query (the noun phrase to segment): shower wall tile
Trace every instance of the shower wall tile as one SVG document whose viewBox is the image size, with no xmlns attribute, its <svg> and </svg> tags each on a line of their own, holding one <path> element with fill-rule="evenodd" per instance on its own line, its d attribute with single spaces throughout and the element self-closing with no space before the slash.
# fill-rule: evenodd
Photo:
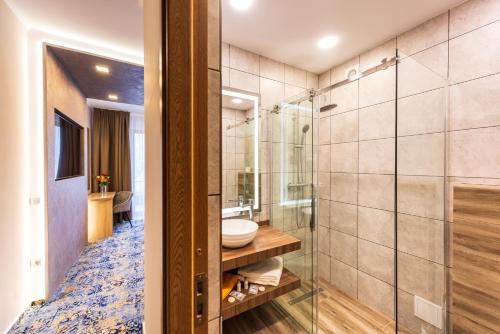
<svg viewBox="0 0 500 334">
<path fill-rule="evenodd" d="M 396 75 L 395 70 L 395 66 L 392 66 L 387 69 L 369 75 L 360 79 L 359 82 L 359 106 L 360 108 L 384 102 L 390 101 L 395 99 L 395 91 L 396 87 L 395 78 Z"/>
<path fill-rule="evenodd" d="M 307 89 L 318 89 L 319 87 L 319 80 L 318 82 L 319 77 L 318 75 L 310 72 L 307 72 Z"/>
<path fill-rule="evenodd" d="M 415 175 L 438 176 L 443 176 L 444 174 L 445 137 L 444 133 L 438 133 L 434 134 L 418 135 L 406 137 L 400 137 L 398 140 L 398 175 Z"/>
<path fill-rule="evenodd" d="M 384 174 L 394 174 L 395 164 L 395 141 L 394 138 L 364 141 L 359 142 L 359 173 Z"/>
<path fill-rule="evenodd" d="M 260 100 L 261 107 L 266 108 L 271 108 L 273 105 L 278 103 L 283 100 L 284 96 L 284 84 L 281 82 L 261 77 L 260 80 L 260 94 L 261 102 Z"/>
<path fill-rule="evenodd" d="M 348 295 L 353 298 L 357 298 L 357 269 L 331 258 L 331 283 L 333 284 L 340 290 Z"/>
<path fill-rule="evenodd" d="M 321 145 L 330 144 L 330 121 L 328 120 L 326 121 L 320 121 L 319 124 L 319 144 Z"/>
<path fill-rule="evenodd" d="M 500 149 L 500 127 L 485 128 L 468 130 L 455 131 L 450 133 L 451 156 L 450 159 L 450 176 L 467 177 L 492 178 L 500 178 Z"/>
<path fill-rule="evenodd" d="M 357 247 L 357 238 L 353 236 L 347 234 L 332 230 L 330 234 L 330 255 L 334 258 L 352 267 L 357 267 L 357 256 L 358 252 Z"/>
<path fill-rule="evenodd" d="M 379 311 L 392 318 L 394 317 L 394 287 L 384 282 L 362 272 L 363 271 L 358 271 L 358 297 L 361 302 Z"/>
<path fill-rule="evenodd" d="M 500 72 L 500 62 L 492 60 L 500 58 L 500 21 L 496 22 L 451 40 L 449 44 L 450 55 L 449 60 L 450 81 L 453 83 L 461 82 L 488 75 L 495 74 Z"/>
<path fill-rule="evenodd" d="M 387 247 L 394 248 L 394 212 L 389 211 L 367 208 L 359 206 L 358 209 L 358 234 L 359 238 L 367 240 Z"/>
<path fill-rule="evenodd" d="M 229 83 L 231 88 L 239 89 L 254 93 L 259 93 L 259 76 L 251 74 L 230 68 L 230 78 Z"/>
<path fill-rule="evenodd" d="M 443 87 L 447 84 L 446 80 L 448 68 L 448 43 L 442 43 L 440 44 L 421 52 L 411 57 L 402 59 L 399 66 L 398 75 L 398 97 L 403 97 Z"/>
<path fill-rule="evenodd" d="M 397 188 L 398 194 L 398 212 L 403 213 L 440 220 L 443 220 L 444 211 L 444 181 L 442 177 L 416 176 L 398 176 Z"/>
<path fill-rule="evenodd" d="M 210 0 L 208 5 L 207 16 L 207 34 L 208 68 L 216 70 L 220 70 L 221 57 L 220 30 L 220 0 Z"/>
<path fill-rule="evenodd" d="M 394 209 L 394 175 L 379 175 L 359 174 L 359 205 L 367 207 L 376 208 L 391 211 Z"/>
<path fill-rule="evenodd" d="M 358 108 L 358 80 L 352 82 L 345 85 L 339 87 L 331 91 L 331 102 L 338 105 L 330 112 L 333 114 L 343 113 L 344 112 L 353 110 Z"/>
<path fill-rule="evenodd" d="M 328 200 L 323 199 L 319 199 L 318 204 L 319 211 L 318 218 L 318 222 L 320 226 L 329 227 L 330 227 L 330 201 Z"/>
<path fill-rule="evenodd" d="M 353 143 L 333 144 L 331 146 L 331 172 L 355 173 L 358 171 L 358 142 Z"/>
<path fill-rule="evenodd" d="M 446 94 L 443 88 L 442 88 L 398 99 L 398 136 L 402 136 L 428 133 L 443 132 L 445 128 Z"/>
<path fill-rule="evenodd" d="M 359 65 L 359 58 L 360 57 L 356 56 L 341 64 L 335 67 L 331 70 L 331 84 L 334 84 L 344 80 L 348 78 L 347 75 L 350 70 L 354 68 L 354 69 L 358 69 Z"/>
<path fill-rule="evenodd" d="M 298 98 L 300 94 L 302 96 L 303 96 L 305 92 L 305 88 L 288 84 L 285 84 L 285 99 L 289 99 Z"/>
<path fill-rule="evenodd" d="M 325 254 L 324 254 L 320 252 L 319 254 L 318 261 L 318 271 L 320 279 L 323 279 L 327 281 L 330 281 L 330 267 L 331 259 L 329 255 Z"/>
<path fill-rule="evenodd" d="M 395 101 L 391 101 L 384 103 L 359 109 L 359 140 L 368 140 L 388 138 L 395 136 L 395 118 L 396 112 L 395 105 Z"/>
<path fill-rule="evenodd" d="M 398 289 L 398 312 L 397 312 L 399 323 L 402 326 L 416 333 L 437 334 L 442 333 L 442 330 L 437 328 L 415 316 L 414 311 L 414 295 Z"/>
<path fill-rule="evenodd" d="M 318 186 L 319 198 L 322 199 L 330 199 L 330 173 L 324 173 L 320 172 L 319 174 L 318 172 Z M 276 189 L 280 190 L 279 185 L 277 185 Z"/>
<path fill-rule="evenodd" d="M 358 110 L 352 111 L 334 115 L 331 116 L 331 143 L 342 143 L 353 142 L 358 140 Z"/>
<path fill-rule="evenodd" d="M 398 214 L 398 223 L 397 227 L 398 233 L 398 250 L 421 258 L 441 264 L 444 264 L 444 222 L 442 221 L 402 214 Z"/>
<path fill-rule="evenodd" d="M 327 87 L 331 84 L 330 79 L 330 70 L 327 71 L 319 75 L 318 83 L 319 89 L 321 89 Z"/>
<path fill-rule="evenodd" d="M 445 279 L 443 266 L 411 255 L 400 252 L 398 252 L 398 288 L 412 294 L 417 295 L 439 305 L 443 305 L 444 289 L 444 283 Z"/>
<path fill-rule="evenodd" d="M 500 113 L 497 111 L 500 104 L 500 74 L 490 76 L 486 77 L 451 86 L 450 89 L 450 108 L 451 130 L 455 130 L 494 126 L 500 126 Z"/>
<path fill-rule="evenodd" d="M 363 72 L 371 68 L 381 64 L 383 59 L 390 60 L 396 56 L 396 39 L 394 38 L 360 55 L 360 71 Z"/>
<path fill-rule="evenodd" d="M 335 201 L 352 204 L 357 204 L 358 174 L 336 173 L 331 173 L 331 194 L 330 199 Z"/>
<path fill-rule="evenodd" d="M 259 75 L 259 56 L 253 53 L 242 49 L 232 45 L 230 45 L 229 64 L 230 68 L 257 75 Z"/>
<path fill-rule="evenodd" d="M 476 0 L 472 1 L 468 1 L 461 5 L 450 10 L 450 39 L 455 37 L 491 23 L 500 19 L 500 2 L 496 0 Z"/>
<path fill-rule="evenodd" d="M 260 76 L 266 78 L 274 80 L 281 82 L 284 82 L 284 71 L 285 65 L 282 63 L 266 57 L 260 56 L 259 60 L 260 62 Z"/>
<path fill-rule="evenodd" d="M 358 227 L 357 223 L 358 217 L 357 206 L 355 205 L 332 201 L 331 200 L 330 207 L 330 228 L 334 230 L 355 236 L 357 235 Z"/>
<path fill-rule="evenodd" d="M 230 74 L 229 76 L 230 71 L 228 67 L 224 67 L 223 65 L 221 72 L 222 80 L 222 87 L 229 87 L 230 85 Z"/>
<path fill-rule="evenodd" d="M 400 49 L 404 56 L 409 56 L 448 40 L 448 12 L 445 13 L 433 18 L 418 26 L 404 33 L 397 37 L 397 47 Z"/>
<path fill-rule="evenodd" d="M 318 166 L 318 170 L 321 172 L 329 172 L 330 170 L 330 159 L 331 161 L 330 152 L 330 145 L 320 145 L 319 147 Z"/>
<path fill-rule="evenodd" d="M 329 228 L 321 226 L 319 226 L 318 229 L 318 249 L 321 253 L 328 254 L 330 253 L 330 232 Z"/>
<path fill-rule="evenodd" d="M 307 86 L 307 72 L 305 71 L 289 65 L 285 65 L 285 70 L 284 74 L 285 78 L 285 83 L 288 84 L 299 87 L 304 88 L 308 87 Z"/>
<path fill-rule="evenodd" d="M 383 246 L 361 239 L 358 239 L 358 269 L 393 286 L 394 282 L 394 250 L 390 248 Z"/>
<path fill-rule="evenodd" d="M 229 44 L 225 43 L 221 43 L 221 60 L 222 66 L 228 67 L 230 66 L 229 61 L 230 48 Z"/>
</svg>

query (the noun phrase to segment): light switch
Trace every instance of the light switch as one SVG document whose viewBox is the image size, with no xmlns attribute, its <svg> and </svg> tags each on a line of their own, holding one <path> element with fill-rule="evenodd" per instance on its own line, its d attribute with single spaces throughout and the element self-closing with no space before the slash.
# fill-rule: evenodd
<svg viewBox="0 0 500 334">
<path fill-rule="evenodd" d="M 417 317 L 423 320 L 440 329 L 442 329 L 442 307 L 431 302 L 425 299 L 415 295 L 414 298 L 414 312 Z"/>
<path fill-rule="evenodd" d="M 30 197 L 29 202 L 30 205 L 36 205 L 40 204 L 40 197 Z"/>
</svg>

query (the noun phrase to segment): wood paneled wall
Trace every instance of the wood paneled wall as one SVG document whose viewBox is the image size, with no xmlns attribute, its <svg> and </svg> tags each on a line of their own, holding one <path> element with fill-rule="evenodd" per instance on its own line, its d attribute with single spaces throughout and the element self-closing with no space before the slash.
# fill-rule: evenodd
<svg viewBox="0 0 500 334">
<path fill-rule="evenodd" d="M 493 333 L 500 333 L 500 186 L 485 186 L 455 185 L 454 190 L 454 221 L 452 225 L 452 244 L 451 295 L 452 303 L 451 308 L 453 333 L 480 333 L 484 334 Z"/>
</svg>

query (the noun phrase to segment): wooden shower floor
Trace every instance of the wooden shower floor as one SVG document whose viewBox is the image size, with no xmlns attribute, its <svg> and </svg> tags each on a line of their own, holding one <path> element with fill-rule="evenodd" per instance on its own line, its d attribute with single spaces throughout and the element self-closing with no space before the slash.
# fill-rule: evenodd
<svg viewBox="0 0 500 334">
<path fill-rule="evenodd" d="M 341 292 L 326 281 L 320 281 L 320 285 L 324 290 L 320 293 L 318 301 L 319 310 L 318 321 L 318 333 L 323 334 L 395 334 L 395 322 L 389 317 L 355 300 Z M 263 334 L 286 333 L 307 333 L 299 324 L 303 320 L 306 324 L 311 318 L 310 306 L 301 307 L 300 303 L 291 308 L 291 315 L 284 312 L 277 302 L 271 302 L 239 315 L 224 322 L 224 333 L 236 333 L 247 334 L 256 333 Z M 398 333 L 407 334 L 414 334 L 410 331 L 400 328 Z M 298 289 L 294 295 L 303 294 Z M 307 306 L 308 302 L 301 302 Z M 288 299 L 295 297 L 291 295 Z"/>
</svg>

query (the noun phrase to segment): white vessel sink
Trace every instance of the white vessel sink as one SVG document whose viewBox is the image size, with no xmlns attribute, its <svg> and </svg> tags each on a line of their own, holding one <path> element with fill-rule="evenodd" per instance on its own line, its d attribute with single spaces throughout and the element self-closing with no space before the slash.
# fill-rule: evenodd
<svg viewBox="0 0 500 334">
<path fill-rule="evenodd" d="M 248 244 L 253 241 L 257 233 L 258 228 L 258 224 L 252 221 L 244 219 L 230 219 L 222 221 L 222 246 L 229 248 L 239 248 L 244 246 Z"/>
</svg>

